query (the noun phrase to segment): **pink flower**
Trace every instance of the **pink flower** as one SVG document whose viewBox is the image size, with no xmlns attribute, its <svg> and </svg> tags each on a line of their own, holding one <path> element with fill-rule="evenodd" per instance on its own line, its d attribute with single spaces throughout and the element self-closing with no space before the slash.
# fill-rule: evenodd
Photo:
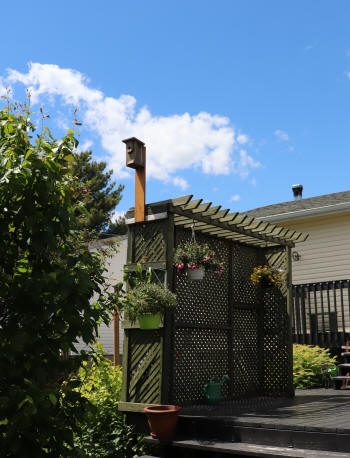
<svg viewBox="0 0 350 458">
<path fill-rule="evenodd" d="M 199 268 L 197 267 L 199 267 L 196 263 L 192 262 L 188 264 L 188 268 L 191 270 L 194 270 Z"/>
<path fill-rule="evenodd" d="M 178 270 L 183 270 L 185 267 L 184 263 L 177 263 L 176 266 Z"/>
<path fill-rule="evenodd" d="M 224 266 L 223 264 L 219 264 L 221 265 L 217 266 L 216 271 L 215 269 L 214 274 L 216 277 L 220 277 L 223 274 L 224 270 Z"/>
</svg>

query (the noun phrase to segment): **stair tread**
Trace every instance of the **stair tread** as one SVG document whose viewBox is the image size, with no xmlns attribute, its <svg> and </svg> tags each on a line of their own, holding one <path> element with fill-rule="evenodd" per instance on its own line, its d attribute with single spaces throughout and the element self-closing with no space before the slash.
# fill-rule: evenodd
<svg viewBox="0 0 350 458">
<path fill-rule="evenodd" d="M 350 367 L 350 363 L 341 363 L 337 365 L 339 366 L 337 367 Z"/>
<path fill-rule="evenodd" d="M 333 379 L 331 380 L 350 380 L 350 376 L 335 376 L 331 378 Z"/>
<path fill-rule="evenodd" d="M 172 446 L 181 448 L 190 449 L 213 452 L 220 452 L 235 455 L 240 455 L 260 457 L 273 457 L 298 458 L 349 458 L 349 454 L 347 453 L 294 448 L 263 445 L 258 445 L 240 442 L 206 441 L 201 441 L 190 439 L 185 440 L 176 440 L 172 442 Z M 158 442 L 155 439 L 147 438 L 147 443 Z"/>
<path fill-rule="evenodd" d="M 341 356 L 346 356 L 350 357 L 350 352 L 343 352 L 342 351 Z"/>
</svg>

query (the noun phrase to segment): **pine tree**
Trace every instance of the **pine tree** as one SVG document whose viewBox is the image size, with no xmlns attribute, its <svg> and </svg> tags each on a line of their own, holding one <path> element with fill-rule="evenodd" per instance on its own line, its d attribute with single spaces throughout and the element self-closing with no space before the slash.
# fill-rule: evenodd
<svg viewBox="0 0 350 458">
<path fill-rule="evenodd" d="M 116 182 L 112 180 L 113 170 L 106 170 L 107 164 L 103 161 L 99 162 L 92 159 L 92 151 L 84 151 L 86 152 L 75 153 L 72 165 L 72 175 L 77 178 L 75 186 L 74 193 L 77 202 L 82 202 L 86 212 L 80 216 L 81 225 L 89 231 L 93 231 L 97 232 L 108 231 L 109 226 L 112 224 L 111 220 L 111 216 L 115 208 L 121 199 L 124 186 L 122 185 L 116 186 Z"/>
</svg>

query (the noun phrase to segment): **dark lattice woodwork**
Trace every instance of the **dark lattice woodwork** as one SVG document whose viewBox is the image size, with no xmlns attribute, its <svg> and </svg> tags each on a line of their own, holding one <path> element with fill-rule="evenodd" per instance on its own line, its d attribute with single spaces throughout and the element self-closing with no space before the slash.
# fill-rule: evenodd
<svg viewBox="0 0 350 458">
<path fill-rule="evenodd" d="M 128 398 L 128 402 L 134 402 L 155 403 L 160 402 L 161 375 L 160 370 L 161 344 L 161 339 L 159 331 L 153 332 L 137 330 L 129 330 L 129 375 Z"/>
</svg>

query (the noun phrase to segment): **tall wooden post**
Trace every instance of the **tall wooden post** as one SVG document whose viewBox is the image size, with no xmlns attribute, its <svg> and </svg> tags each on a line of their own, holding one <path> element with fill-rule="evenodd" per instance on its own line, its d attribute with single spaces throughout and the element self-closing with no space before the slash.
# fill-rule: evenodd
<svg viewBox="0 0 350 458">
<path fill-rule="evenodd" d="M 114 365 L 118 365 L 120 364 L 119 351 L 119 315 L 117 311 L 115 311 L 113 315 L 113 320 L 114 348 L 114 352 L 113 359 Z"/>
<path fill-rule="evenodd" d="M 145 207 L 146 177 L 146 171 L 145 167 L 135 169 L 135 222 L 141 222 L 145 220 Z M 146 149 L 144 146 L 145 154 L 146 156 Z"/>
</svg>

